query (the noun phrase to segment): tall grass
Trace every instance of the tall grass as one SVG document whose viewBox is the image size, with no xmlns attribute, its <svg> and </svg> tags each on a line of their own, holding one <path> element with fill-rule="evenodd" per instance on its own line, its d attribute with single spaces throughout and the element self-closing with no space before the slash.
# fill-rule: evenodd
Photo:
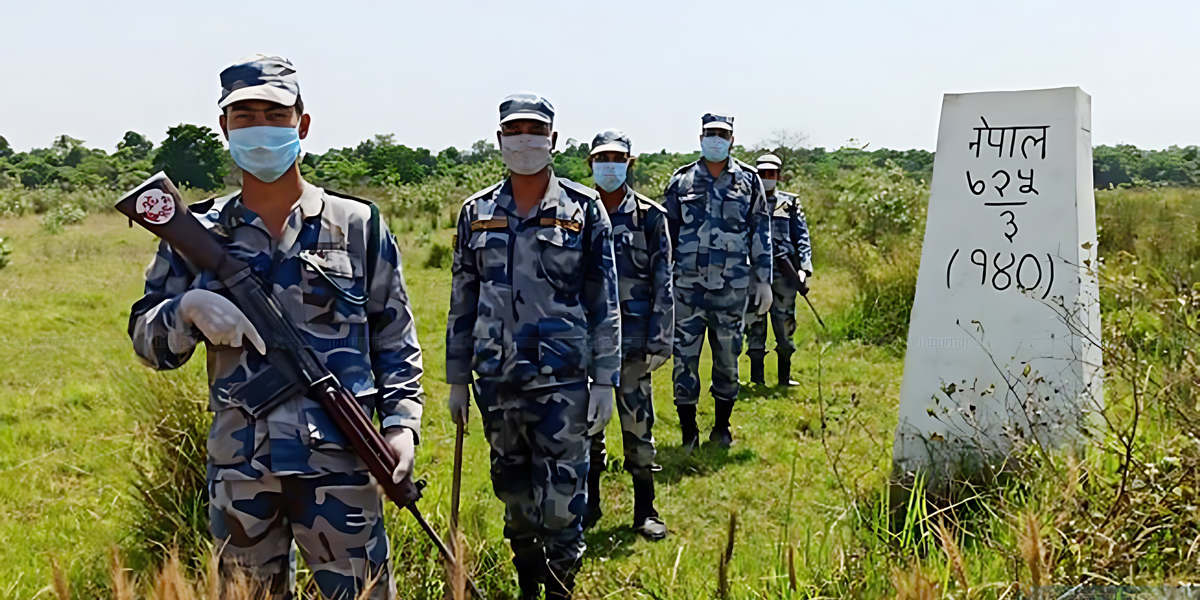
<svg viewBox="0 0 1200 600">
<path fill-rule="evenodd" d="M 207 391 L 204 387 L 205 378 L 198 374 L 204 365 L 203 356 L 196 356 L 180 371 L 162 373 L 139 370 L 128 375 L 122 386 L 131 407 L 142 419 L 138 426 L 144 443 L 133 483 L 135 502 L 129 537 L 126 546 L 135 569 L 142 570 L 157 567 L 165 557 L 174 556 L 191 568 L 198 568 L 211 546 L 207 532 L 206 443 L 211 418 L 207 412 Z"/>
<path fill-rule="evenodd" d="M 1196 352 L 1200 339 L 1200 207 L 1195 190 L 1114 190 L 1098 194 L 1107 404 L 1085 453 L 1021 455 L 1019 475 L 962 482 L 948 493 L 931 494 L 919 480 L 890 486 L 876 459 L 891 451 L 891 439 L 878 424 L 892 408 L 865 406 L 847 387 L 870 372 L 848 368 L 825 380 L 814 404 L 810 391 L 755 401 L 761 413 L 785 404 L 803 423 L 785 423 L 796 449 L 821 443 L 824 461 L 814 482 L 784 465 L 777 499 L 787 505 L 759 512 L 731 503 L 738 490 L 708 489 L 741 515 L 743 539 L 770 527 L 770 540 L 759 547 L 741 546 L 726 566 L 724 586 L 719 585 L 716 547 L 701 531 L 674 531 L 669 551 L 637 550 L 637 560 L 598 566 L 584 577 L 584 588 L 620 597 L 707 598 L 723 587 L 729 598 L 903 597 L 1008 598 L 1061 584 L 1159 584 L 1200 578 L 1200 521 L 1193 516 L 1200 497 L 1200 408 L 1195 389 L 1200 377 Z M 831 322 L 834 342 L 853 339 L 869 361 L 887 358 L 869 345 L 902 349 L 916 279 L 925 192 L 919 184 L 895 182 L 885 173 L 839 173 L 862 181 L 812 181 L 793 186 L 801 193 L 813 232 L 819 286 L 823 270 L 843 272 L 856 289 Z M 209 558 L 204 503 L 203 445 L 207 428 L 201 360 L 174 374 L 146 373 L 131 378 L 122 390 L 140 415 L 144 441 L 126 550 L 139 593 L 146 593 L 157 571 L 175 569 L 193 582 L 174 586 L 201 597 Z M 410 517 L 390 508 L 386 512 L 398 585 L 409 597 L 433 600 L 446 594 L 444 567 Z M 506 545 L 483 502 L 464 503 L 463 527 L 473 572 L 484 589 L 502 598 L 515 593 Z M 395 207 L 409 230 L 436 237 L 449 220 L 452 204 L 431 203 L 437 214 L 421 213 L 421 203 Z M 809 486 L 829 487 L 840 499 L 792 516 L 793 493 Z M 725 456 L 693 458 L 681 468 L 691 477 L 713 479 Z M 618 530 L 593 547 L 592 554 L 623 551 Z M 436 528 L 448 521 L 436 501 L 422 504 Z M 864 192 L 870 186 L 906 197 L 901 203 Z M 717 509 L 708 525 L 722 538 L 725 512 Z M 915 221 L 880 216 L 906 205 Z M 432 499 L 446 496 L 436 480 L 425 493 Z M 768 469 L 778 462 L 773 455 L 753 464 L 754 469 Z M 437 433 L 430 433 L 422 444 L 437 444 Z"/>
</svg>

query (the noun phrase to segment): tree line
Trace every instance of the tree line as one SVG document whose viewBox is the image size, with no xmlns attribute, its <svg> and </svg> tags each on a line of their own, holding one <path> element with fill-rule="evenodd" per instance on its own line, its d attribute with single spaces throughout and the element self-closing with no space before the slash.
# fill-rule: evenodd
<svg viewBox="0 0 1200 600">
<path fill-rule="evenodd" d="M 145 135 L 130 130 L 112 151 L 86 147 L 84 141 L 63 134 L 48 147 L 18 152 L 0 135 L 0 188 L 19 186 L 32 189 L 48 187 L 67 189 L 128 189 L 162 169 L 176 182 L 195 189 L 218 190 L 235 183 L 231 176 L 236 169 L 218 133 L 205 126 L 182 124 L 168 129 L 166 139 L 157 148 Z M 304 155 L 301 172 L 311 181 L 339 189 L 416 184 L 475 165 L 499 160 L 500 154 L 493 143 L 483 139 L 462 150 L 452 146 L 437 152 L 398 143 L 394 134 L 378 135 L 355 146 Z M 840 171 L 893 163 L 914 179 L 930 181 L 935 153 L 924 150 L 869 149 L 853 139 L 839 149 L 802 147 L 803 136 L 785 133 L 751 147 L 735 146 L 732 154 L 749 162 L 766 150 L 781 155 L 789 175 L 817 179 L 832 177 Z M 1143 150 L 1131 145 L 1095 146 L 1093 153 L 1095 187 L 1200 186 L 1200 146 L 1173 146 L 1164 150 Z M 639 188 L 652 189 L 660 180 L 664 183 L 674 169 L 698 158 L 700 153 L 661 152 L 640 154 L 630 177 Z M 554 156 L 555 174 L 579 181 L 590 181 L 587 143 L 569 139 Z"/>
</svg>

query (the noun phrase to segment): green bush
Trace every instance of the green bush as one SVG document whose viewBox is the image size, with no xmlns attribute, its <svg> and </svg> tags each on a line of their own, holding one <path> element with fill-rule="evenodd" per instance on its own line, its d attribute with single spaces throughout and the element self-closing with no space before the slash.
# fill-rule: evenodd
<svg viewBox="0 0 1200 600">
<path fill-rule="evenodd" d="M 449 246 L 435 242 L 431 247 L 425 263 L 425 268 L 442 269 L 449 267 L 453 259 L 453 250 Z"/>
<path fill-rule="evenodd" d="M 2 269 L 8 265 L 10 261 L 10 256 L 12 252 L 12 249 L 6 238 L 0 238 L 0 269 Z"/>
<path fill-rule="evenodd" d="M 65 226 L 77 224 L 82 222 L 87 214 L 80 208 L 71 204 L 61 204 L 55 206 L 43 215 L 41 222 L 42 229 L 52 234 L 61 232 Z"/>
</svg>

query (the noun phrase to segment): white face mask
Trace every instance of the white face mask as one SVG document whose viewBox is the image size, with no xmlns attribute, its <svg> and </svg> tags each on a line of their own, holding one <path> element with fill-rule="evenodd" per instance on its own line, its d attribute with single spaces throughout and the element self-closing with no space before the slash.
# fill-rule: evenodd
<svg viewBox="0 0 1200 600">
<path fill-rule="evenodd" d="M 727 140 L 718 136 L 704 136 L 701 141 L 702 153 L 705 159 L 715 163 L 725 161 L 728 157 L 732 140 Z"/>
<path fill-rule="evenodd" d="M 777 180 L 771 179 L 762 179 L 763 186 L 765 191 L 769 192 L 775 189 L 777 184 Z"/>
<path fill-rule="evenodd" d="M 592 166 L 593 172 L 593 178 L 598 187 L 610 193 L 615 191 L 624 185 L 627 175 L 628 164 L 624 162 L 610 163 L 612 162 L 594 162 Z"/>
<path fill-rule="evenodd" d="M 549 137 L 529 134 L 521 134 L 512 136 L 501 136 L 501 145 L 502 159 L 506 166 L 514 173 L 524 175 L 532 175 L 538 173 L 550 164 L 551 139 Z"/>
</svg>

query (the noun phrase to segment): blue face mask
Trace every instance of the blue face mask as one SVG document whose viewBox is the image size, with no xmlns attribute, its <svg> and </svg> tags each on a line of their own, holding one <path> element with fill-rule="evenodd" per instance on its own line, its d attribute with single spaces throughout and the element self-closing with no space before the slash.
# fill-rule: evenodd
<svg viewBox="0 0 1200 600">
<path fill-rule="evenodd" d="M 593 170 L 593 178 L 597 186 L 607 192 L 613 192 L 621 187 L 626 182 L 628 164 L 625 162 L 594 162 L 592 166 Z"/>
<path fill-rule="evenodd" d="M 711 162 L 722 162 L 728 158 L 731 141 L 717 136 L 707 136 L 702 138 L 702 153 L 705 159 Z"/>
<path fill-rule="evenodd" d="M 229 131 L 230 153 L 238 166 L 258 179 L 266 183 L 274 182 L 294 165 L 300 152 L 300 141 L 298 129 L 291 127 L 255 126 Z"/>
</svg>

